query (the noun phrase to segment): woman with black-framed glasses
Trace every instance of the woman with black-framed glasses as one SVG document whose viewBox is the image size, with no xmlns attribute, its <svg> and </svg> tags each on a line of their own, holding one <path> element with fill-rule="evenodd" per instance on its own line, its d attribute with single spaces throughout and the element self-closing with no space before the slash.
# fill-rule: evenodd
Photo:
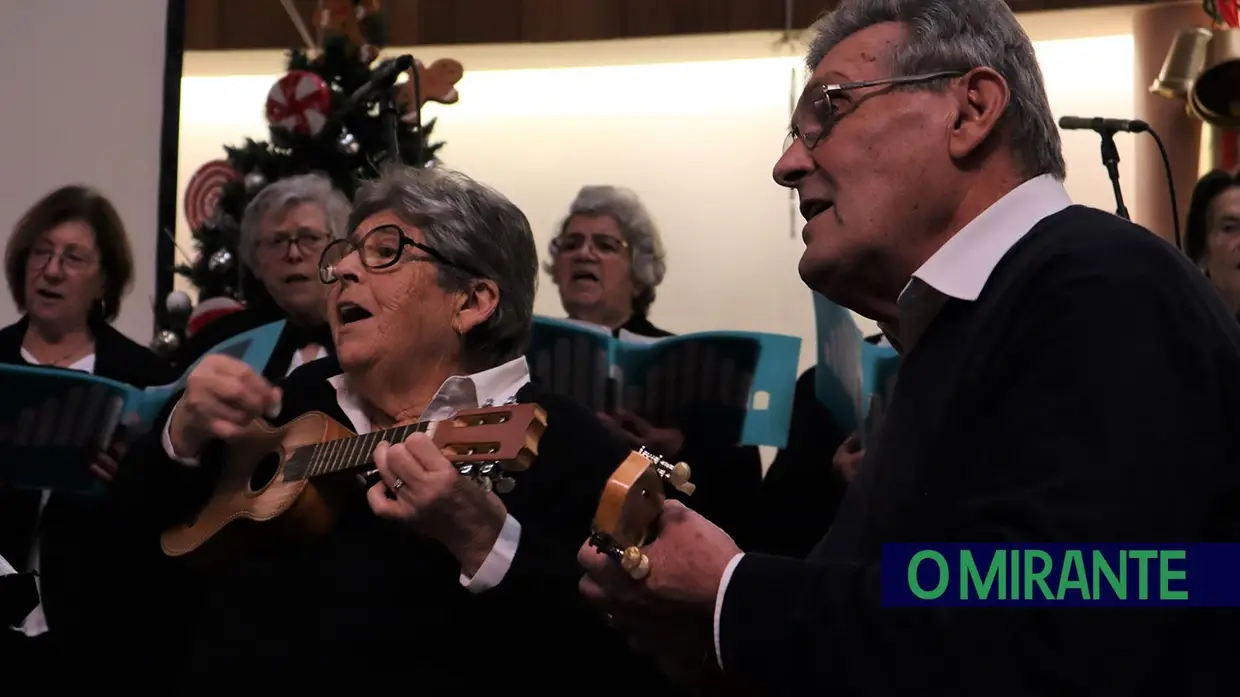
<svg viewBox="0 0 1240 697">
<path fill-rule="evenodd" d="M 336 266 L 343 258 L 355 252 L 359 253 L 359 259 L 364 267 L 370 270 L 379 270 L 389 268 L 399 262 L 406 247 L 416 249 L 425 255 L 425 260 L 447 265 L 476 276 L 484 276 L 480 272 L 474 271 L 469 265 L 451 261 L 432 248 L 408 237 L 398 223 L 377 226 L 359 237 L 352 237 L 334 240 L 324 249 L 319 262 L 319 277 L 322 283 L 331 284 L 337 282 Z"/>
<path fill-rule="evenodd" d="M 539 261 L 526 216 L 502 195 L 466 177 L 442 168 L 427 170 L 401 168 L 361 187 L 344 238 L 329 244 L 317 260 L 337 355 L 305 366 L 273 384 L 227 356 L 210 356 L 195 369 L 162 437 L 149 439 L 135 454 L 152 474 L 166 477 L 157 491 L 180 506 L 169 517 L 194 511 L 193 487 L 214 484 L 211 468 L 193 466 L 212 440 L 228 442 L 260 415 L 278 427 L 311 412 L 323 413 L 357 434 L 455 419 L 460 411 L 513 401 L 542 406 L 547 419 L 530 470 L 499 479 L 467 477 L 456 469 L 422 432 L 387 445 L 376 440 L 352 441 L 377 464 L 369 491 L 352 477 L 328 486 L 344 507 L 339 523 L 307 545 L 271 540 L 205 586 L 189 629 L 195 640 L 179 683 L 197 694 L 220 694 L 241 678 L 254 683 L 280 682 L 285 689 L 312 689 L 337 679 L 357 686 L 357 666 L 364 665 L 368 685 L 405 684 L 424 694 L 483 694 L 532 690 L 568 693 L 580 688 L 579 674 L 563 667 L 584 664 L 603 651 L 637 672 L 647 694 L 661 683 L 577 595 L 576 548 L 587 535 L 605 481 L 630 451 L 583 408 L 532 383 L 523 353 L 531 325 Z M 461 649 L 479 641 L 503 644 L 504 670 L 478 671 L 476 653 Z M 629 693 L 628 685 L 591 687 L 601 695 Z"/>
</svg>

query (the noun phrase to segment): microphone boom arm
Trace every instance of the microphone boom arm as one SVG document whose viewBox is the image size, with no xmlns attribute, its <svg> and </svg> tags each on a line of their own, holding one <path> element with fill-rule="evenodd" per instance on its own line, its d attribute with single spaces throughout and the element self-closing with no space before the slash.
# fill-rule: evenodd
<svg viewBox="0 0 1240 697">
<path fill-rule="evenodd" d="M 1101 140 L 1100 152 L 1102 160 L 1111 181 L 1117 206 L 1116 211 L 1117 215 L 1127 220 L 1131 220 L 1129 213 L 1124 202 L 1120 183 L 1118 166 L 1120 158 L 1114 138 L 1114 131 L 1108 128 L 1099 129 Z"/>
</svg>

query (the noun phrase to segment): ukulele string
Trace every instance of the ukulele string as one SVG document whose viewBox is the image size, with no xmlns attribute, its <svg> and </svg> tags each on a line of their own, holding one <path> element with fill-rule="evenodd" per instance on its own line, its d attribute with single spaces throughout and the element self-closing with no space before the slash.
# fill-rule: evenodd
<svg viewBox="0 0 1240 697">
<path fill-rule="evenodd" d="M 412 427 L 412 429 L 407 431 L 403 434 L 406 437 L 414 433 L 422 433 L 426 432 L 430 425 L 430 421 L 421 421 L 407 426 L 388 429 L 385 433 L 392 433 L 398 430 L 403 430 Z M 367 486 L 371 487 L 381 482 L 382 478 L 381 474 L 377 468 L 370 468 L 363 476 Z M 373 450 L 372 456 L 369 462 L 373 463 Z M 387 492 L 391 497 L 391 491 Z"/>
</svg>

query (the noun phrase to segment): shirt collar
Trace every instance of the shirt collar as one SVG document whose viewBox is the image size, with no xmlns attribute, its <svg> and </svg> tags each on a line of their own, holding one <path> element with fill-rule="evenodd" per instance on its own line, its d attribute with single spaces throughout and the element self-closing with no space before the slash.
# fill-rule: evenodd
<svg viewBox="0 0 1240 697">
<path fill-rule="evenodd" d="M 899 328 L 880 326 L 892 342 L 903 352 L 909 351 L 949 298 L 975 302 L 1003 257 L 1043 219 L 1073 205 L 1062 183 L 1052 175 L 1041 175 L 1025 182 L 998 200 L 949 239 L 915 272 L 898 299 Z"/>
<path fill-rule="evenodd" d="M 523 356 L 495 367 L 469 375 L 449 377 L 441 386 L 422 413 L 420 421 L 450 419 L 460 411 L 504 403 L 515 398 L 516 394 L 531 380 L 527 360 Z M 359 435 L 369 432 L 373 427 L 365 411 L 361 397 L 351 387 L 347 374 L 341 373 L 328 380 L 336 390 L 338 404 Z"/>
</svg>

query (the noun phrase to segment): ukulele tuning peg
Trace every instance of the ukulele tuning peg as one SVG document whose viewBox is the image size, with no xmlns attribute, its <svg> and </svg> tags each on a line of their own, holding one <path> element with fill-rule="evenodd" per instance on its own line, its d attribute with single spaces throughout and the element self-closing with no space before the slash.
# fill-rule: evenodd
<svg viewBox="0 0 1240 697">
<path fill-rule="evenodd" d="M 457 468 L 460 475 L 468 477 L 472 477 L 475 476 L 475 468 L 474 464 L 468 463 L 461 465 Z"/>
<path fill-rule="evenodd" d="M 695 485 L 690 482 L 691 471 L 689 465 L 683 462 L 679 462 L 668 471 L 668 480 L 672 485 L 676 489 L 687 495 L 692 495 L 696 489 Z"/>
<path fill-rule="evenodd" d="M 673 466 L 660 459 L 655 464 L 655 468 L 661 478 L 676 489 L 687 495 L 692 495 L 696 487 L 690 482 L 691 470 L 687 463 L 680 462 Z"/>
<path fill-rule="evenodd" d="M 482 476 L 476 478 L 474 481 L 481 487 L 484 492 L 489 492 L 493 490 L 494 486 L 493 480 L 488 477 Z"/>
<path fill-rule="evenodd" d="M 622 558 L 623 552 L 608 535 L 596 532 L 591 535 L 588 541 L 590 546 L 594 547 L 604 554 L 618 561 Z"/>
<path fill-rule="evenodd" d="M 516 482 L 514 479 L 507 477 L 499 477 L 494 480 L 494 491 L 497 493 L 502 495 L 510 493 L 515 488 Z"/>
<path fill-rule="evenodd" d="M 647 577 L 650 572 L 650 563 L 648 557 L 644 554 L 636 547 L 628 547 L 623 551 L 620 563 L 623 569 L 628 572 L 631 578 L 639 581 Z"/>
</svg>

